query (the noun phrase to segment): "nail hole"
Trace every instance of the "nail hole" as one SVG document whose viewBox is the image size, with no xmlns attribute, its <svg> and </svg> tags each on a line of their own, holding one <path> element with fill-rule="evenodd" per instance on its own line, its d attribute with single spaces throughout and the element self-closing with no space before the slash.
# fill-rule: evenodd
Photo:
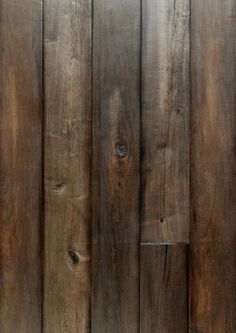
<svg viewBox="0 0 236 333">
<path fill-rule="evenodd" d="M 160 223 L 164 223 L 164 218 L 162 218 L 164 217 L 160 218 Z"/>
<path fill-rule="evenodd" d="M 77 265 L 79 263 L 79 259 L 77 254 L 74 252 L 76 251 L 70 250 L 68 252 L 69 259 L 70 257 L 71 262 L 73 265 Z"/>
<path fill-rule="evenodd" d="M 127 152 L 127 148 L 125 144 L 118 143 L 117 145 L 116 143 L 116 153 L 120 158 L 124 158 L 126 156 Z"/>
</svg>

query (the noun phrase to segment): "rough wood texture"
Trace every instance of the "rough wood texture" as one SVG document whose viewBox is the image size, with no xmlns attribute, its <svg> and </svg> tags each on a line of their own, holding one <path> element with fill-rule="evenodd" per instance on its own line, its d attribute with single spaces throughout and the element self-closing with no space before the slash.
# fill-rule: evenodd
<svg viewBox="0 0 236 333">
<path fill-rule="evenodd" d="M 90 176 L 91 172 L 90 152 L 91 138 L 91 1 L 85 0 L 67 0 L 63 1 L 51 0 L 45 0 L 45 146 L 45 277 L 44 300 L 44 329 L 45 333 L 89 332 L 90 290 L 90 236 L 91 214 Z"/>
<path fill-rule="evenodd" d="M 236 20 L 227 20 L 228 14 L 224 9 L 224 0 L 216 0 L 213 5 L 212 0 L 194 0 L 192 4 L 192 115 L 192 141 L 191 184 L 193 216 L 191 231 L 191 332 L 198 333 L 211 333 L 236 332 L 236 255 L 235 251 L 236 233 L 236 155 L 235 151 L 236 119 L 235 107 L 236 97 L 236 41 L 235 37 L 236 29 Z"/>
<path fill-rule="evenodd" d="M 189 234 L 189 94 L 189 0 L 143 0 L 143 34 L 142 79 L 142 184 L 143 188 L 142 213 L 142 242 L 188 242 Z"/>
<path fill-rule="evenodd" d="M 139 234 L 139 155 L 140 93 L 140 0 L 96 0 L 94 4 L 94 18 L 93 109 L 93 215 L 92 306 L 92 333 L 121 333 L 126 332 L 137 333 L 139 328 L 139 252 L 138 248 Z"/>
<path fill-rule="evenodd" d="M 42 182 L 41 145 L 42 136 L 41 131 L 41 59 L 41 21 L 42 13 L 40 1 L 21 0 L 0 1 L 0 35 L 1 41 L 0 64 L 1 79 L 0 84 L 0 112 L 1 116 L 0 133 L 0 279 L 0 333 L 6 333 L 41 333 L 41 270 L 40 247 L 41 195 Z"/>
<path fill-rule="evenodd" d="M 141 246 L 141 283 L 140 287 L 141 295 L 140 307 L 141 329 L 141 333 L 188 333 L 188 249 L 188 245 L 182 244 L 173 244 L 171 245 L 147 245 Z"/>
</svg>

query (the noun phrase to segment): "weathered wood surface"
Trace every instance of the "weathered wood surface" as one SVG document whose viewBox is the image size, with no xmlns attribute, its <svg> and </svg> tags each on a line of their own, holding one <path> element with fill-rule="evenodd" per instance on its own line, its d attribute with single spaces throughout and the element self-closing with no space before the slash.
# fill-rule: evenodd
<svg viewBox="0 0 236 333">
<path fill-rule="evenodd" d="M 90 318 L 90 239 L 91 217 L 91 160 L 90 156 L 91 144 L 91 13 L 91 1 L 85 0 L 74 1 L 70 0 L 61 1 L 45 0 L 44 6 L 45 46 L 45 79 L 45 172 L 44 176 L 45 188 L 45 246 L 44 333 L 74 332 L 83 333 L 89 332 Z"/>
<path fill-rule="evenodd" d="M 142 245 L 141 249 L 140 298 L 140 319 L 141 333 L 188 333 L 188 249 L 188 245 L 184 244 L 173 244 L 169 245 Z"/>
<path fill-rule="evenodd" d="M 169 242 L 189 242 L 189 148 L 190 144 L 189 135 L 190 94 L 189 81 L 190 68 L 189 63 L 189 23 L 190 9 L 189 0 L 143 0 L 142 39 L 142 156 L 142 241 L 158 243 Z"/>
<path fill-rule="evenodd" d="M 94 9 L 93 80 L 93 225 L 92 278 L 92 320 L 91 325 L 93 333 L 121 333 L 125 332 L 136 333 L 139 329 L 139 191 L 140 175 L 139 151 L 140 135 L 139 131 L 140 123 L 140 0 L 99 0 L 94 2 Z"/>
<path fill-rule="evenodd" d="M 42 55 L 41 51 L 42 27 L 41 21 L 42 15 L 41 2 L 26 0 L 0 1 L 0 36 L 1 40 L 0 67 L 1 76 L 0 85 L 0 112 L 1 116 L 0 133 L 0 265 L 0 333 L 41 333 L 41 270 L 40 237 L 42 182 L 41 175 L 42 171 L 41 144 L 42 140 L 41 129 L 41 67 Z"/>
<path fill-rule="evenodd" d="M 191 174 L 192 214 L 191 237 L 191 286 L 190 290 L 191 300 L 191 332 L 217 333 L 236 332 L 236 256 L 235 252 L 236 230 L 236 158 L 235 151 L 236 117 L 235 109 L 236 95 L 236 41 L 235 37 L 236 29 L 236 21 L 229 17 L 229 13 L 225 9 L 226 2 L 222 0 L 217 0 L 213 2 L 209 0 L 194 0 L 192 4 L 192 52 L 192 125 Z"/>
</svg>

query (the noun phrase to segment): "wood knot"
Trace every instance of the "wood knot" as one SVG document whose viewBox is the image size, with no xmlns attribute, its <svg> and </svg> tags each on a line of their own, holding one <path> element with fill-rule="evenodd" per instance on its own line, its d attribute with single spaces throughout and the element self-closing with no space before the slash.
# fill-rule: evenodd
<svg viewBox="0 0 236 333">
<path fill-rule="evenodd" d="M 117 143 L 116 146 L 116 153 L 119 158 L 124 158 L 127 154 L 127 148 L 125 144 L 121 143 Z"/>
<path fill-rule="evenodd" d="M 70 250 L 69 249 L 68 254 L 70 261 L 73 265 L 77 265 L 79 262 L 79 258 L 75 251 L 74 250 Z"/>
</svg>

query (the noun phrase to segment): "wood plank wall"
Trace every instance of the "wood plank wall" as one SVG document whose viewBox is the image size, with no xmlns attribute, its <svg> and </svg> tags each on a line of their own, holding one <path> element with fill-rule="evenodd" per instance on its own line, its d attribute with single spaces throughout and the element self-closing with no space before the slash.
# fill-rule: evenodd
<svg viewBox="0 0 236 333">
<path fill-rule="evenodd" d="M 236 89 L 236 2 L 231 0 L 1 0 L 0 5 L 0 33 L 1 41 L 0 64 L 0 113 L 0 333 L 236 333 L 236 258 L 234 248 L 236 240 L 236 188 L 235 121 Z"/>
</svg>

